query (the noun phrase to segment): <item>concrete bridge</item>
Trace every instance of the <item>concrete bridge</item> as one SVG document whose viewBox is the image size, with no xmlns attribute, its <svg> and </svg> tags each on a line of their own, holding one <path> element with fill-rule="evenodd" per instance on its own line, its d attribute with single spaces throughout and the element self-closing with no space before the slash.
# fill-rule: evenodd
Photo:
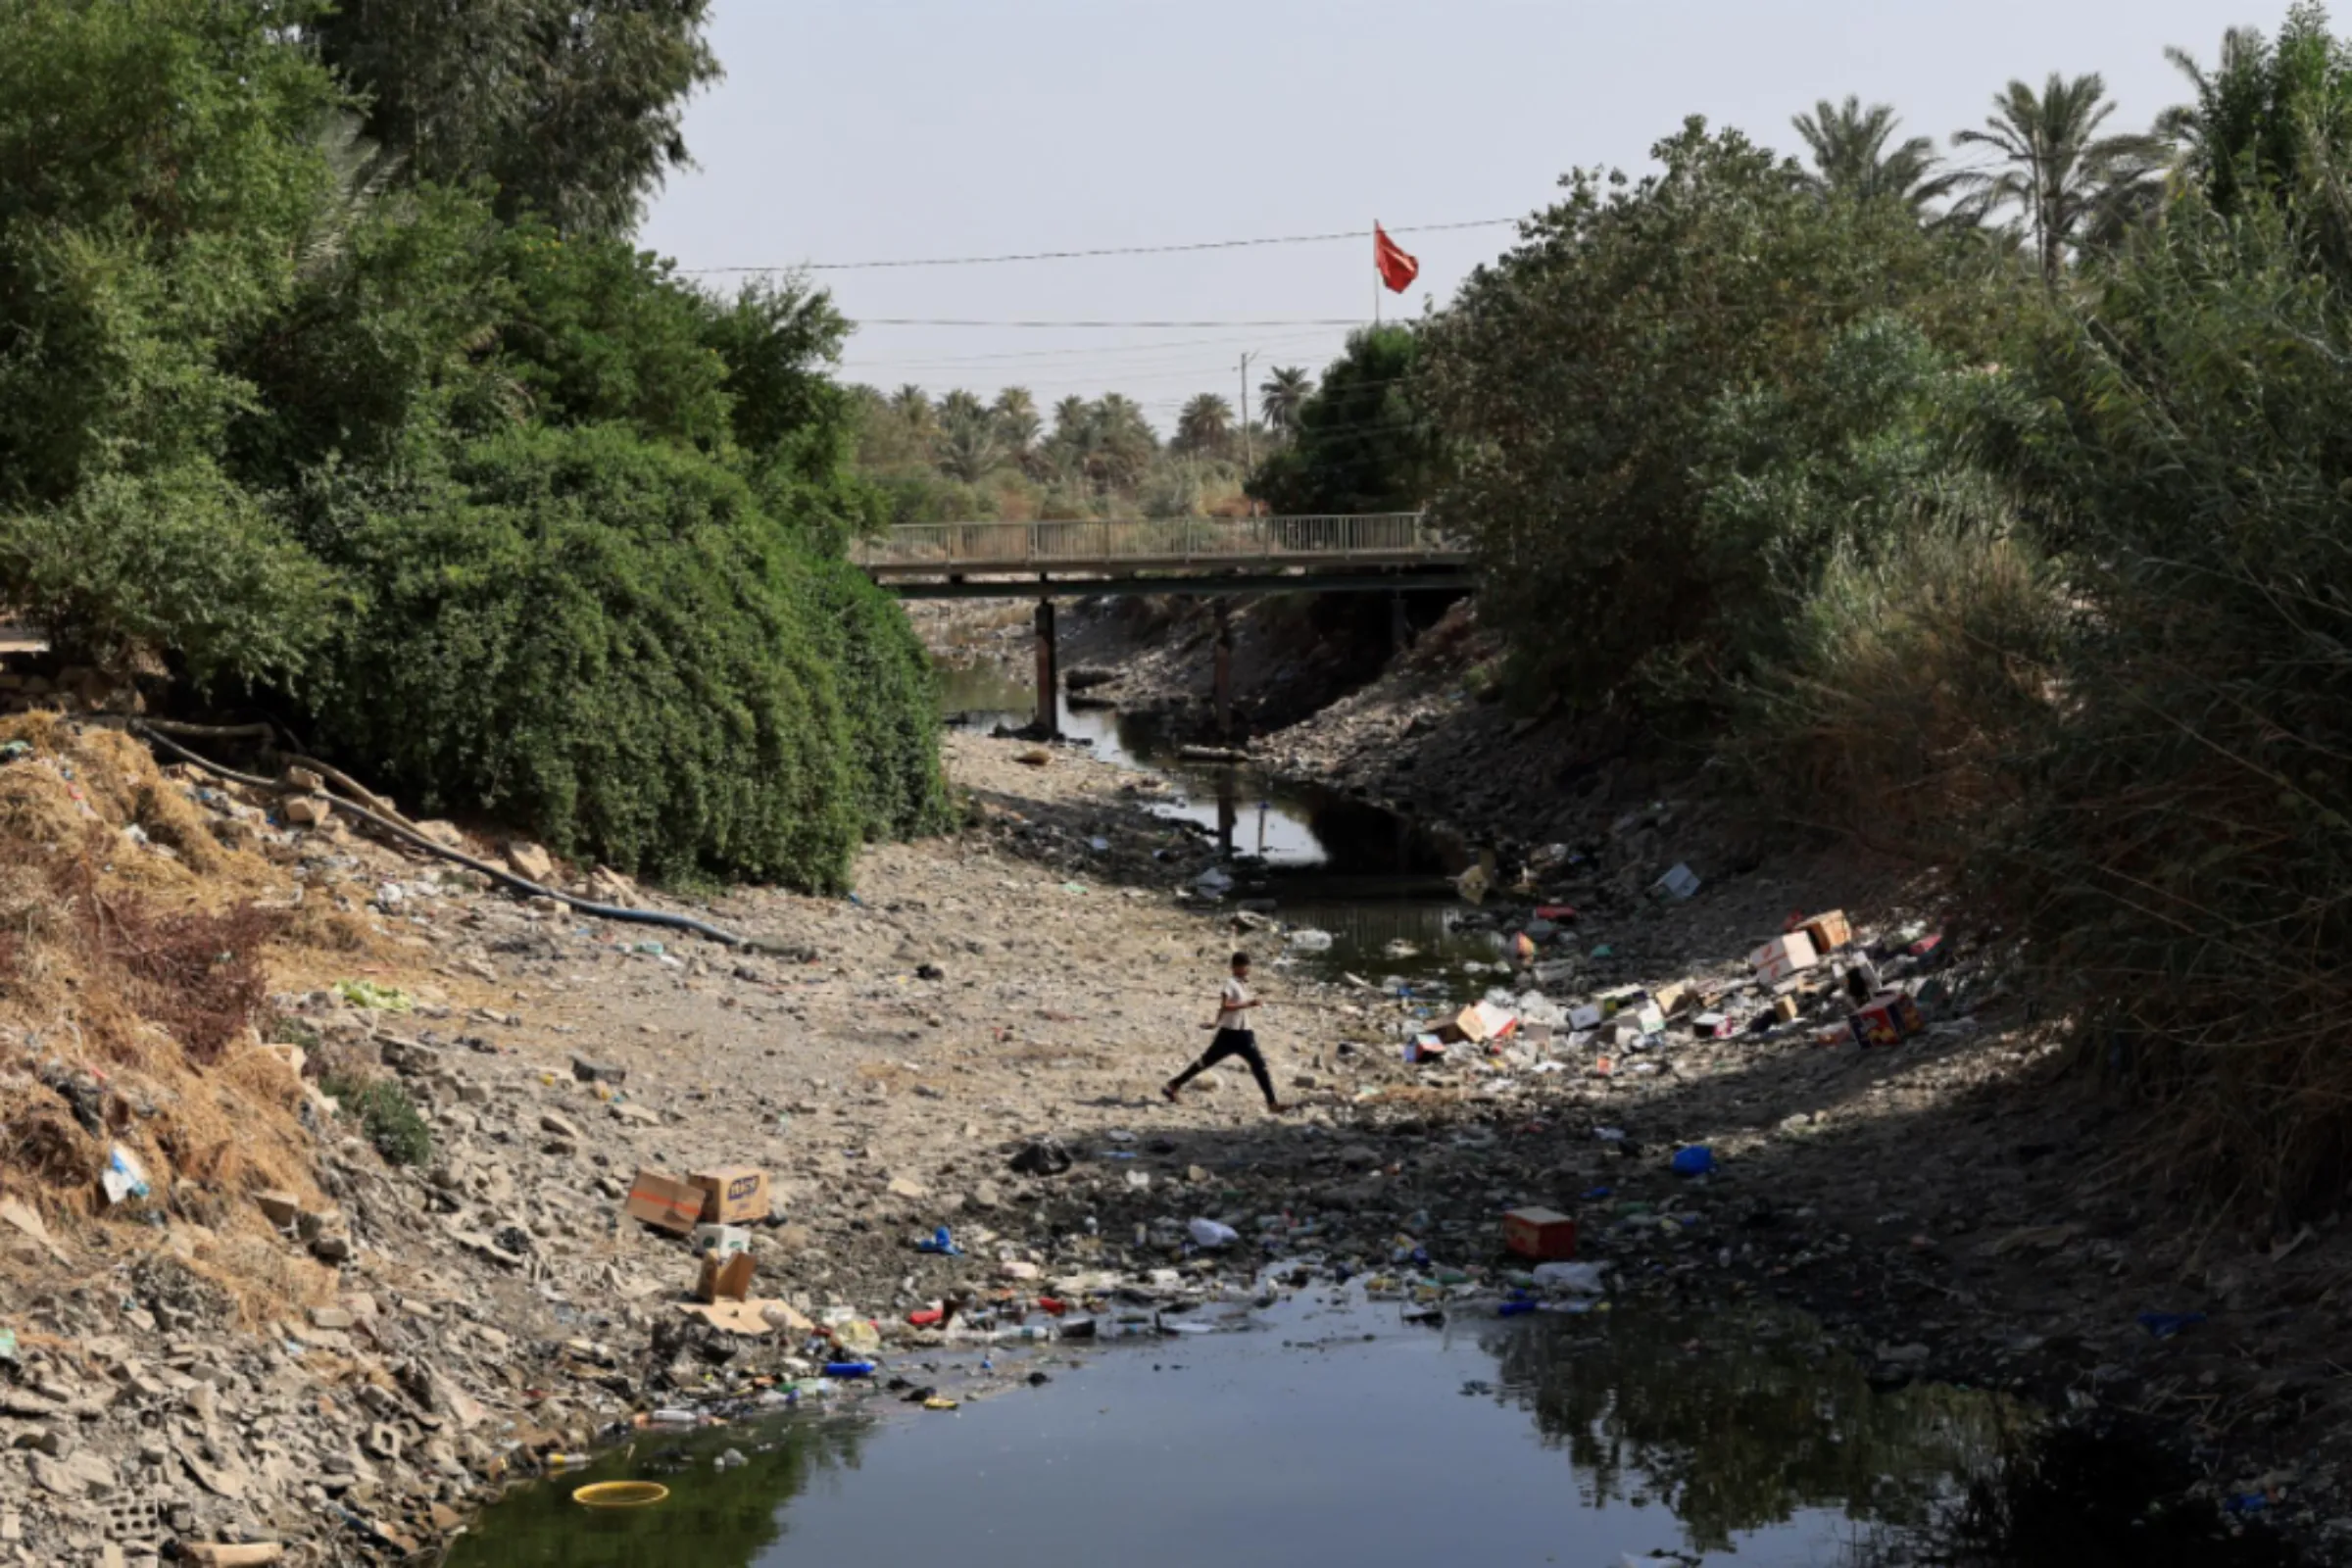
<svg viewBox="0 0 2352 1568">
<path fill-rule="evenodd" d="M 1468 548 L 1430 529 L 1424 514 L 1402 514 L 1206 518 L 957 522 L 903 525 L 852 546 L 851 559 L 880 585 L 905 598 L 1034 598 L 1037 602 L 1038 725 L 1047 735 L 1056 734 L 1055 599 L 1110 595 L 1190 595 L 1217 600 L 1215 688 L 1220 726 L 1230 730 L 1231 652 L 1229 602 L 1234 596 L 1278 593 L 1385 592 L 1392 595 L 1394 632 L 1400 645 L 1406 632 L 1402 594 L 1408 590 L 1468 588 L 1472 582 Z"/>
</svg>

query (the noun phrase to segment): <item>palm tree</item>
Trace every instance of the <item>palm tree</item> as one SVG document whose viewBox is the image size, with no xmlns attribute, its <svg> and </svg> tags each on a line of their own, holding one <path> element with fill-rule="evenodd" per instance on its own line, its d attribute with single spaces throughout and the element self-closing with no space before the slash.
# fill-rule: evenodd
<svg viewBox="0 0 2352 1568">
<path fill-rule="evenodd" d="M 1158 441 L 1140 406 L 1121 394 L 1107 393 L 1088 409 L 1090 447 L 1086 460 L 1091 476 L 1105 490 L 1131 490 L 1144 474 L 1158 447 Z"/>
<path fill-rule="evenodd" d="M 1232 406 L 1225 399 L 1213 393 L 1203 393 L 1194 397 L 1185 405 L 1178 417 L 1174 439 L 1170 443 L 1171 450 L 1190 456 L 1222 456 L 1231 444 L 1234 433 Z"/>
<path fill-rule="evenodd" d="M 1011 386 L 1002 389 L 992 408 L 992 416 L 999 436 L 1011 456 L 1025 466 L 1032 460 L 1043 426 L 1032 393 L 1026 387 Z"/>
<path fill-rule="evenodd" d="M 906 426 L 909 433 L 919 438 L 926 438 L 936 431 L 935 412 L 928 396 L 920 386 L 909 383 L 902 385 L 890 398 L 889 406 Z"/>
<path fill-rule="evenodd" d="M 943 418 L 940 438 L 936 445 L 938 466 L 948 476 L 968 483 L 978 483 L 999 466 L 1005 454 L 989 413 L 970 397 L 968 405 L 956 404 Z"/>
<path fill-rule="evenodd" d="M 1822 191 L 1848 194 L 1861 199 L 1891 198 L 1918 214 L 1926 204 L 1950 192 L 1956 176 L 1941 169 L 1931 137 L 1915 136 L 1888 147 L 1900 122 L 1890 105 L 1877 104 L 1864 108 L 1857 96 L 1849 95 L 1840 106 L 1821 99 L 1812 113 L 1795 116 L 1791 123 L 1809 148 L 1817 172 L 1813 182 Z"/>
<path fill-rule="evenodd" d="M 986 418 L 988 411 L 977 395 L 966 389 L 957 388 L 952 390 L 943 396 L 938 405 L 939 417 L 943 427 L 951 423 Z"/>
<path fill-rule="evenodd" d="M 1259 388 L 1263 421 L 1273 431 L 1288 437 L 1296 432 L 1300 410 L 1314 389 L 1312 378 L 1302 367 L 1284 367 L 1273 369 Z"/>
<path fill-rule="evenodd" d="M 2149 134 L 2097 134 L 2115 109 L 2097 73 L 2069 79 L 2054 72 L 2038 94 L 2023 80 L 2014 80 L 1994 100 L 1995 110 L 1983 128 L 1955 132 L 1954 146 L 1988 148 L 1994 157 L 1990 167 L 1960 172 L 1955 184 L 1968 192 L 1959 214 L 1980 222 L 2013 207 L 2044 278 L 2054 284 L 2062 275 L 2071 250 L 2112 236 L 2160 198 L 2163 140 Z"/>
</svg>

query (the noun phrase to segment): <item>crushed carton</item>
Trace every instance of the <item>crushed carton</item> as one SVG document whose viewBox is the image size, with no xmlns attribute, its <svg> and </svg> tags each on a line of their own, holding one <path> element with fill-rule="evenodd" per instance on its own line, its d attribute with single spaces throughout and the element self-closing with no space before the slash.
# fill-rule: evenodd
<svg viewBox="0 0 2352 1568">
<path fill-rule="evenodd" d="M 751 1283 L 756 1271 L 756 1264 L 749 1252 L 729 1253 L 708 1252 L 703 1255 L 695 1295 L 704 1303 L 747 1299 Z"/>
<path fill-rule="evenodd" d="M 1650 886 L 1652 895 L 1682 901 L 1691 898 L 1701 888 L 1700 880 L 1687 864 L 1678 863 Z"/>
</svg>

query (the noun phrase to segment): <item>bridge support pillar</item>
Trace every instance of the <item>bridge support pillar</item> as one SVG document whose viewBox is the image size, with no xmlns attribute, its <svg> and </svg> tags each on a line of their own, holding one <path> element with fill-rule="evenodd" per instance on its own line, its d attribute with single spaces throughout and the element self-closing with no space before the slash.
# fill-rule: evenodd
<svg viewBox="0 0 2352 1568">
<path fill-rule="evenodd" d="M 1040 598 L 1035 614 L 1037 673 L 1036 725 L 1047 740 L 1058 740 L 1058 679 L 1054 602 L 1050 598 Z"/>
<path fill-rule="evenodd" d="M 1392 658 L 1400 656 L 1410 647 L 1412 634 L 1404 593 L 1399 590 L 1391 593 L 1390 641 Z"/>
<path fill-rule="evenodd" d="M 1232 667 L 1233 646 L 1230 616 L 1230 599 L 1220 598 L 1215 601 L 1215 623 L 1213 690 L 1215 719 L 1220 737 L 1229 740 L 1232 735 Z"/>
</svg>

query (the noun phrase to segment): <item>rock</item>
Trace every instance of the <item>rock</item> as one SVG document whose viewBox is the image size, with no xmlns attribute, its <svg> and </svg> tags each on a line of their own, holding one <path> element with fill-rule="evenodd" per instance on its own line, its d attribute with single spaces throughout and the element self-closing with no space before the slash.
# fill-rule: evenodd
<svg viewBox="0 0 2352 1568">
<path fill-rule="evenodd" d="M 512 840 L 505 846 L 504 853 L 508 864 L 516 874 L 529 881 L 545 885 L 553 879 L 556 869 L 553 859 L 544 849 L 529 841 Z"/>
<path fill-rule="evenodd" d="M 627 1069 L 592 1062 L 575 1054 L 570 1059 L 571 1072 L 577 1081 L 591 1083 L 601 1082 L 616 1086 L 623 1084 L 627 1077 Z"/>
<path fill-rule="evenodd" d="M 539 1124 L 542 1131 L 561 1141 L 566 1142 L 576 1147 L 584 1142 L 585 1136 L 576 1125 L 564 1116 L 552 1111 L 541 1113 Z"/>
<path fill-rule="evenodd" d="M 660 1113 L 648 1107 L 629 1102 L 613 1102 L 608 1109 L 612 1119 L 628 1124 L 653 1127 L 662 1125 L 662 1118 Z"/>
<path fill-rule="evenodd" d="M 339 1306 L 319 1306 L 311 1309 L 310 1316 L 314 1327 L 326 1330 L 343 1331 L 353 1328 L 357 1321 L 356 1315 L 347 1309 Z"/>
<path fill-rule="evenodd" d="M 315 796 L 300 796 L 285 800 L 282 807 L 282 814 L 289 825 L 297 827 L 315 827 L 326 823 L 331 815 L 331 805 L 325 798 Z"/>
<path fill-rule="evenodd" d="M 264 1191 L 256 1194 L 256 1201 L 271 1224 L 282 1231 L 291 1230 L 299 1224 L 302 1216 L 302 1209 L 299 1198 L 280 1191 Z"/>
<path fill-rule="evenodd" d="M 1026 1144 L 1009 1160 L 1009 1168 L 1020 1174 L 1041 1177 L 1058 1175 L 1068 1171 L 1074 1162 L 1073 1157 L 1057 1139 L 1043 1139 Z"/>
<path fill-rule="evenodd" d="M 923 1184 L 907 1177 L 897 1176 L 890 1179 L 886 1189 L 890 1196 L 910 1200 L 919 1200 L 929 1197 L 929 1189 Z"/>
<path fill-rule="evenodd" d="M 984 1180 L 976 1184 L 969 1197 L 969 1200 L 974 1207 L 995 1207 L 1003 1201 L 1001 1189 L 992 1181 Z"/>
<path fill-rule="evenodd" d="M 1006 1260 L 1000 1264 L 1000 1273 L 1005 1279 L 1018 1282 L 1034 1281 L 1040 1277 L 1041 1270 L 1038 1264 L 1023 1260 Z"/>
</svg>

